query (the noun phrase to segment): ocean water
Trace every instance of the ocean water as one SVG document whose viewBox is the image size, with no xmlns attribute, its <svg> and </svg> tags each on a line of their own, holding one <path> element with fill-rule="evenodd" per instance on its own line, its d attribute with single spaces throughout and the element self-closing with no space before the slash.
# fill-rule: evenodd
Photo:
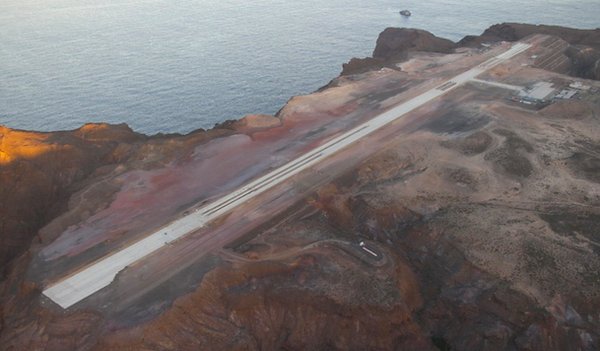
<svg viewBox="0 0 600 351">
<path fill-rule="evenodd" d="M 418 1 L 378 0 L 316 0 L 295 1 L 273 0 L 243 1 L 221 0 L 0 0 L 0 124 L 15 128 L 39 130 L 74 129 L 87 122 L 127 123 L 137 131 L 151 134 L 161 132 L 187 132 L 200 128 L 208 128 L 221 121 L 239 118 L 248 113 L 275 113 L 291 96 L 314 91 L 339 74 L 342 64 L 352 57 L 362 57 L 371 55 L 378 34 L 388 26 L 421 28 L 456 41 L 468 34 L 478 34 L 492 24 L 506 21 L 553 24 L 582 28 L 600 28 L 600 0 L 531 0 L 527 1 L 443 0 Z M 414 12 L 411 18 L 402 18 L 397 11 L 407 8 Z"/>
</svg>

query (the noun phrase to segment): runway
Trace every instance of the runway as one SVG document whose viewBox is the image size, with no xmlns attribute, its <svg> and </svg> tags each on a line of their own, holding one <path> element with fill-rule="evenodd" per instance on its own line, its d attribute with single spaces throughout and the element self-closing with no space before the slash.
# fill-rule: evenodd
<svg viewBox="0 0 600 351">
<path fill-rule="evenodd" d="M 110 284 L 121 270 L 170 243 L 201 228 L 207 223 L 230 211 L 241 204 L 285 181 L 322 160 L 414 110 L 466 83 L 486 71 L 528 49 L 531 45 L 523 43 L 516 43 L 507 51 L 486 61 L 430 90 L 388 110 L 368 121 L 348 131 L 277 169 L 248 183 L 240 188 L 189 214 L 170 223 L 144 238 L 83 268 L 71 275 L 45 289 L 42 293 L 63 308 L 68 308 Z"/>
</svg>

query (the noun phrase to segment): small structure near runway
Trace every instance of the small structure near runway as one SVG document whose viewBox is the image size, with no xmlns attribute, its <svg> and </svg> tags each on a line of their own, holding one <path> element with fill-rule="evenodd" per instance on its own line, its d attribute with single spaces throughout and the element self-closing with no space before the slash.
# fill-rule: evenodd
<svg viewBox="0 0 600 351">
<path fill-rule="evenodd" d="M 546 82 L 538 82 L 533 85 L 524 89 L 519 95 L 525 100 L 536 102 L 544 102 L 550 98 L 554 94 L 555 90 L 552 83 Z"/>
<path fill-rule="evenodd" d="M 573 98 L 577 93 L 577 90 L 571 89 L 563 89 L 553 98 L 556 99 L 564 99 L 564 100 Z"/>
<path fill-rule="evenodd" d="M 360 247 L 365 251 L 371 255 L 377 258 L 381 257 L 373 250 L 368 247 L 364 241 L 361 241 L 359 244 Z"/>
</svg>

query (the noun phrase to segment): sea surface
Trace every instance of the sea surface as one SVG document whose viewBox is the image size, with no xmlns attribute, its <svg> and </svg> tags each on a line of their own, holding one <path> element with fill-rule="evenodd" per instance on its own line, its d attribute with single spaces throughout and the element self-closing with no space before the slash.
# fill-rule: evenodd
<svg viewBox="0 0 600 351">
<path fill-rule="evenodd" d="M 136 131 L 150 134 L 176 132 L 184 133 L 252 113 L 275 113 L 291 96 L 312 92 L 339 74 L 342 64 L 351 58 L 370 56 L 379 33 L 388 26 L 421 28 L 456 41 L 469 34 L 479 34 L 490 25 L 506 21 L 551 24 L 583 28 L 600 28 L 600 0 L 530 0 L 526 1 L 446 0 L 413 1 L 383 0 L 315 0 L 295 1 L 273 0 L 242 1 L 222 0 L 0 0 L 0 124 L 15 128 L 50 131 L 76 128 L 86 122 L 127 123 Z M 403 19 L 397 12 L 408 8 L 414 15 Z"/>
</svg>

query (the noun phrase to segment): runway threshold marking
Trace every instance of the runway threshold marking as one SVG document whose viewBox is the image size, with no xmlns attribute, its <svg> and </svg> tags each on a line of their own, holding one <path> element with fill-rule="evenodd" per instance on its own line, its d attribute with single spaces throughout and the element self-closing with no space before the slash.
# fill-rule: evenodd
<svg viewBox="0 0 600 351">
<path fill-rule="evenodd" d="M 199 229 L 207 223 L 232 209 L 319 162 L 325 158 L 436 98 L 443 95 L 476 77 L 487 70 L 528 49 L 531 44 L 516 43 L 507 51 L 480 64 L 469 70 L 454 77 L 443 84 L 409 100 L 334 138 L 328 142 L 234 191 L 227 195 L 168 224 L 136 242 L 116 252 L 106 256 L 78 270 L 46 288 L 42 293 L 63 308 L 68 308 L 112 283 L 118 273 L 126 267 L 158 250 L 171 242 Z"/>
</svg>

